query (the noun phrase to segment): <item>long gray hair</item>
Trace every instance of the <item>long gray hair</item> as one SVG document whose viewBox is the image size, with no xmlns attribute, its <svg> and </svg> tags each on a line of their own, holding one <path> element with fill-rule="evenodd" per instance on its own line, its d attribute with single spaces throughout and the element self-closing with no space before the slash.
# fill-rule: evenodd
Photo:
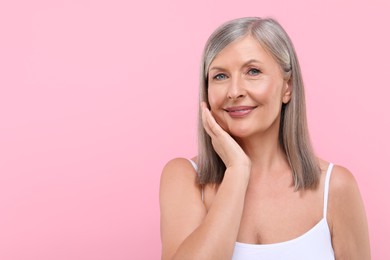
<svg viewBox="0 0 390 260">
<path fill-rule="evenodd" d="M 200 101 L 205 101 L 209 106 L 208 97 L 208 71 L 211 63 L 219 52 L 232 42 L 247 35 L 250 35 L 259 41 L 262 47 L 271 54 L 280 66 L 292 89 L 292 95 L 291 99 L 287 104 L 283 104 L 281 108 L 281 116 L 279 132 L 279 142 L 285 153 L 292 171 L 293 182 L 296 190 L 302 189 L 315 188 L 319 181 L 320 169 L 311 145 L 307 124 L 303 81 L 299 64 L 292 42 L 287 34 L 277 21 L 271 18 L 263 19 L 256 17 L 248 17 L 246 18 L 241 18 L 230 21 L 217 28 L 208 40 L 205 46 L 202 58 L 201 66 L 200 85 Z M 211 139 L 203 128 L 201 117 L 201 112 L 199 107 L 198 130 L 198 144 L 199 184 L 205 184 L 212 183 L 217 184 L 221 183 L 226 169 L 225 165 L 213 148 Z"/>
</svg>

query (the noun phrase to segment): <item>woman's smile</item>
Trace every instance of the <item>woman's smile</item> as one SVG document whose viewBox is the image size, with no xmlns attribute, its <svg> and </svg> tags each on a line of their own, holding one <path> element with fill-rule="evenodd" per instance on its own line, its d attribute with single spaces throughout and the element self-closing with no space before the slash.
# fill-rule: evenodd
<svg viewBox="0 0 390 260">
<path fill-rule="evenodd" d="M 224 109 L 229 115 L 230 117 L 235 118 L 241 118 L 245 117 L 250 114 L 253 110 L 257 108 L 257 106 L 236 106 L 232 107 L 229 107 Z"/>
</svg>

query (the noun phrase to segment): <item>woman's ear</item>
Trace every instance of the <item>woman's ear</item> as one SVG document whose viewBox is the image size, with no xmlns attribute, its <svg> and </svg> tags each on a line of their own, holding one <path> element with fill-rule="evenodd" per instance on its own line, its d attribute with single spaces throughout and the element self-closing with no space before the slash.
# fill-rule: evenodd
<svg viewBox="0 0 390 260">
<path fill-rule="evenodd" d="M 292 87 L 290 83 L 291 82 L 285 82 L 283 90 L 283 94 L 282 101 L 285 105 L 286 104 L 291 100 L 292 92 Z"/>
</svg>

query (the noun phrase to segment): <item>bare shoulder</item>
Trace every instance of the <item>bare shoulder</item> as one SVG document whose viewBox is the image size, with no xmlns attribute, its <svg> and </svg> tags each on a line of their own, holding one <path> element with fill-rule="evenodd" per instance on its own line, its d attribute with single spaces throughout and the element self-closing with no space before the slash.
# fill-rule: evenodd
<svg viewBox="0 0 390 260">
<path fill-rule="evenodd" d="M 346 168 L 342 166 L 338 165 L 334 165 L 332 171 L 330 189 L 329 193 L 331 191 L 333 195 L 337 194 L 339 195 L 346 192 L 348 190 L 357 188 L 357 183 L 352 173 Z M 318 162 L 322 173 L 325 174 L 327 171 L 330 164 L 329 162 L 318 158 Z"/>
<path fill-rule="evenodd" d="M 165 166 L 162 171 L 160 182 L 160 199 L 164 199 L 164 197 L 185 196 L 192 195 L 196 197 L 201 194 L 201 187 L 197 181 L 197 173 L 195 169 L 189 160 L 184 158 L 176 158 L 169 161 Z"/>
<path fill-rule="evenodd" d="M 328 213 L 328 221 L 332 236 L 332 242 L 337 260 L 338 259 L 370 259 L 370 253 L 368 233 L 368 228 L 364 206 L 360 193 L 357 181 L 351 172 L 346 168 L 339 165 L 335 165 L 330 179 Z"/>
<path fill-rule="evenodd" d="M 346 207 L 351 206 L 350 202 L 360 200 L 360 194 L 359 190 L 358 185 L 355 178 L 351 172 L 346 168 L 342 166 L 338 165 L 334 165 L 330 181 L 329 191 L 330 211 L 333 212 L 338 212 Z"/>
<path fill-rule="evenodd" d="M 350 199 L 356 196 L 360 196 L 358 185 L 355 178 L 351 172 L 346 168 L 342 166 L 338 165 L 334 165 L 332 172 L 331 178 L 330 191 L 331 197 L 341 199 L 341 198 Z"/>
<path fill-rule="evenodd" d="M 200 187 L 197 183 L 197 174 L 194 168 L 189 160 L 184 158 L 174 158 L 166 163 L 162 171 L 160 182 L 160 186 L 181 185 L 191 185 L 195 187 L 200 188 Z"/>
</svg>

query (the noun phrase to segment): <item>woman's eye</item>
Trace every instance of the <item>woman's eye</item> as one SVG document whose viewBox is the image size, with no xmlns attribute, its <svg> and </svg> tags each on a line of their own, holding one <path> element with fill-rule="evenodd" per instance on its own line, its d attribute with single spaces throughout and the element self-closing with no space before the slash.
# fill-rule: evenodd
<svg viewBox="0 0 390 260">
<path fill-rule="evenodd" d="M 248 73 L 249 75 L 254 76 L 259 75 L 260 74 L 260 70 L 253 68 L 249 70 Z"/>
<path fill-rule="evenodd" d="M 228 77 L 224 74 L 218 74 L 213 77 L 213 78 L 217 80 L 223 80 L 227 78 Z"/>
</svg>

